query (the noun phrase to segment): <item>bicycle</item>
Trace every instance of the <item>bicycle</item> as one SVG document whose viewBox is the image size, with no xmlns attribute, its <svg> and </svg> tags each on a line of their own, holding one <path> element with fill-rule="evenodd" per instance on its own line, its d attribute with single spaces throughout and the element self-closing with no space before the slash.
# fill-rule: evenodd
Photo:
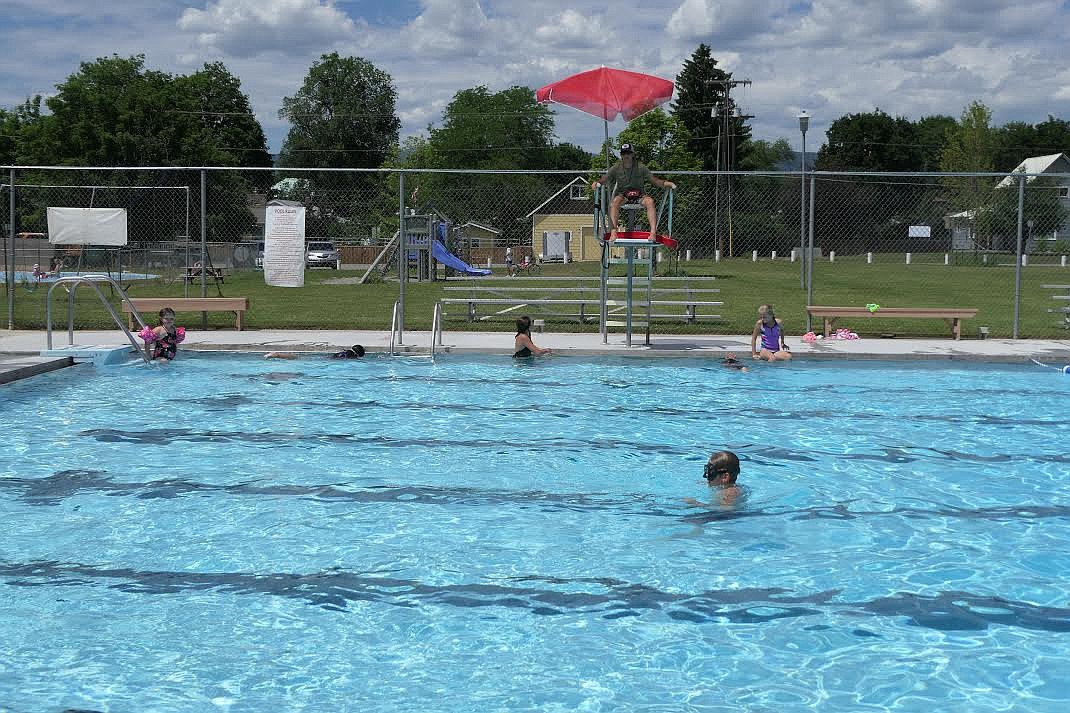
<svg viewBox="0 0 1070 713">
<path fill-rule="evenodd" d="M 522 273 L 525 273 L 529 275 L 537 275 L 541 273 L 541 264 L 537 261 L 526 261 L 513 265 L 508 273 L 512 277 L 518 276 Z"/>
</svg>

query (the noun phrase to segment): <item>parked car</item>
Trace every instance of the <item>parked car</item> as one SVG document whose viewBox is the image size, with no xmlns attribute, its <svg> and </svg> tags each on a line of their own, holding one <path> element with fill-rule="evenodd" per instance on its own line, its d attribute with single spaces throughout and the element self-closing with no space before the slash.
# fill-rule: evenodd
<svg viewBox="0 0 1070 713">
<path fill-rule="evenodd" d="M 305 260 L 306 268 L 321 267 L 329 267 L 333 269 L 340 269 L 341 265 L 341 257 L 339 252 L 331 241 L 312 241 L 307 243 Z"/>
</svg>

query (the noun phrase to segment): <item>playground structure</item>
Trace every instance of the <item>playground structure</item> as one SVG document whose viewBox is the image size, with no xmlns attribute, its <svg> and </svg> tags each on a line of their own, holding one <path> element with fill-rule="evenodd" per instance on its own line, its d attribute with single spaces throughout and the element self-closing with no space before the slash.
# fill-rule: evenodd
<svg viewBox="0 0 1070 713">
<path fill-rule="evenodd" d="M 475 267 L 465 262 L 447 248 L 446 244 L 452 224 L 433 213 L 419 214 L 411 213 L 405 217 L 405 235 L 399 229 L 367 269 L 359 282 L 365 283 L 374 270 L 378 269 L 381 276 L 385 276 L 390 268 L 403 252 L 407 254 L 405 264 L 406 277 L 415 268 L 416 282 L 436 281 L 438 277 L 438 264 L 466 275 L 483 276 L 490 274 L 490 270 Z"/>
</svg>

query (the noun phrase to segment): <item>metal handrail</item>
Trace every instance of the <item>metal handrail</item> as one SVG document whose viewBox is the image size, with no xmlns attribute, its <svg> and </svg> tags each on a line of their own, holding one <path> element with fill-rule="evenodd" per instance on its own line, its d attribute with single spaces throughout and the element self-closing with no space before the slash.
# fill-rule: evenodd
<svg viewBox="0 0 1070 713">
<path fill-rule="evenodd" d="M 142 317 L 119 284 L 110 276 L 102 274 L 87 274 L 83 275 L 61 277 L 50 285 L 46 298 L 46 325 L 47 347 L 50 351 L 53 347 L 52 326 L 52 293 L 59 284 L 73 283 L 73 287 L 68 293 L 68 346 L 73 345 L 73 308 L 77 287 L 85 283 L 92 287 L 117 325 L 124 333 L 137 353 L 142 357 L 143 361 L 148 362 L 149 358 L 137 343 L 132 333 L 99 288 L 96 282 L 106 282 L 119 292 L 122 301 L 128 305 L 132 316 L 142 328 L 147 326 Z"/>
<path fill-rule="evenodd" d="M 434 306 L 431 331 L 431 339 L 430 354 L 433 360 L 435 353 L 436 344 L 441 347 L 442 343 L 441 335 L 442 325 L 442 306 L 441 302 L 436 302 Z"/>
<path fill-rule="evenodd" d="M 391 331 L 389 346 L 389 355 L 395 356 L 395 337 L 397 336 L 399 324 L 399 316 L 401 305 L 400 301 L 395 301 L 392 312 Z"/>
</svg>

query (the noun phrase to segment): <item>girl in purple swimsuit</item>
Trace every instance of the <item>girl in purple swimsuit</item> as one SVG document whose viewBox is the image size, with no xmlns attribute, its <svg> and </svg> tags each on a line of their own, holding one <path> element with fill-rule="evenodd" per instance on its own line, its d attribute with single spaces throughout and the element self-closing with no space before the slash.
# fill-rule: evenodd
<svg viewBox="0 0 1070 713">
<path fill-rule="evenodd" d="M 751 346 L 752 358 L 769 361 L 787 361 L 793 358 L 786 344 L 782 321 L 775 317 L 772 305 L 760 305 L 759 310 L 759 319 L 756 323 L 752 333 Z M 758 347 L 759 337 L 761 341 L 759 352 Z"/>
</svg>

